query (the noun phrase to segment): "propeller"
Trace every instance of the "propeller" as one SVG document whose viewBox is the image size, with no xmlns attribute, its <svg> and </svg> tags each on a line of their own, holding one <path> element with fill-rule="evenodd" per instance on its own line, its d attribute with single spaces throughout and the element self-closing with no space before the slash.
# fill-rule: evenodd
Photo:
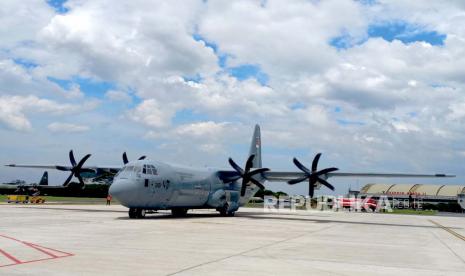
<svg viewBox="0 0 465 276">
<path fill-rule="evenodd" d="M 84 182 L 80 174 L 82 173 L 89 172 L 94 172 L 94 170 L 85 168 L 81 168 L 87 160 L 89 158 L 90 158 L 91 154 L 89 154 L 85 155 L 77 164 L 74 157 L 73 150 L 69 151 L 69 156 L 72 167 L 58 166 L 56 166 L 57 169 L 63 171 L 70 171 L 71 173 L 64 183 L 63 186 L 68 186 L 73 176 L 74 176 L 78 179 L 81 186 L 84 187 Z"/>
<path fill-rule="evenodd" d="M 247 160 L 244 170 L 234 162 L 232 158 L 229 158 L 229 162 L 230 164 L 233 168 L 239 175 L 232 178 L 229 180 L 232 182 L 242 178 L 241 195 L 242 196 L 244 196 L 246 191 L 246 186 L 248 182 L 251 182 L 256 185 L 261 189 L 265 189 L 265 187 L 260 182 L 253 178 L 254 175 L 260 174 L 264 172 L 270 170 L 267 168 L 261 168 L 253 170 L 251 170 L 251 169 L 253 165 L 253 160 L 256 156 L 251 154 Z"/>
<path fill-rule="evenodd" d="M 127 156 L 126 152 L 124 152 L 122 157 L 123 159 L 123 163 L 126 165 L 129 161 L 127 157 Z M 137 160 L 144 160 L 146 157 L 147 156 L 142 156 Z"/>
<path fill-rule="evenodd" d="M 328 173 L 339 170 L 334 167 L 323 169 L 318 171 L 317 169 L 319 160 L 321 156 L 321 153 L 318 153 L 314 158 L 312 163 L 312 167 L 311 171 L 295 158 L 293 160 L 294 164 L 302 171 L 304 172 L 304 176 L 296 179 L 288 180 L 288 184 L 292 185 L 308 180 L 309 184 L 309 194 L 310 198 L 313 198 L 314 192 L 315 187 L 317 183 L 321 183 L 330 189 L 334 191 L 334 187 L 322 177 Z"/>
<path fill-rule="evenodd" d="M 40 190 L 34 185 L 30 186 L 24 185 L 18 185 L 17 188 L 14 193 L 19 194 L 24 194 L 33 196 L 37 196 L 40 194 Z"/>
<path fill-rule="evenodd" d="M 23 185 L 18 185 L 15 191 L 15 193 L 23 194 L 28 192 L 28 188 Z"/>
</svg>

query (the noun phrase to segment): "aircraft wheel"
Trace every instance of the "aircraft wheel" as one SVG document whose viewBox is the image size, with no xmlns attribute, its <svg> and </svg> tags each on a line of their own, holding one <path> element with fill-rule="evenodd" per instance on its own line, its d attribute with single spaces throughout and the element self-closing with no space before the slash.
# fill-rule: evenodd
<svg viewBox="0 0 465 276">
<path fill-rule="evenodd" d="M 174 208 L 176 209 L 171 209 L 172 216 L 177 217 L 183 217 L 187 215 L 187 213 L 188 209 L 182 208 Z"/>
<path fill-rule="evenodd" d="M 229 212 L 228 211 L 227 216 L 231 217 L 235 216 L 235 212 Z"/>
<path fill-rule="evenodd" d="M 145 209 L 137 208 L 135 208 L 135 218 L 144 218 L 146 214 L 146 213 Z"/>
<path fill-rule="evenodd" d="M 228 211 L 229 207 L 228 203 L 225 203 L 219 210 L 221 216 L 229 216 L 230 211 L 229 213 Z"/>
<path fill-rule="evenodd" d="M 133 219 L 137 217 L 137 212 L 136 214 L 137 210 L 134 208 L 130 208 L 128 214 L 129 212 L 129 218 Z"/>
</svg>

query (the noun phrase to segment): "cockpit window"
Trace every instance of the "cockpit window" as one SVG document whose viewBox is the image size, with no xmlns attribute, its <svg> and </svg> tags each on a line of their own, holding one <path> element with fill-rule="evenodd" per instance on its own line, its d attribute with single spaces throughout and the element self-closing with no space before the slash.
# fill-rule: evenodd
<svg viewBox="0 0 465 276">
<path fill-rule="evenodd" d="M 155 166 L 151 165 L 144 165 L 142 171 L 143 174 L 152 175 L 158 175 L 157 168 L 156 170 Z"/>
<path fill-rule="evenodd" d="M 121 176 L 124 177 L 130 177 L 136 175 L 142 171 L 142 167 L 137 165 L 129 165 L 124 167 L 114 176 L 117 177 Z"/>
</svg>

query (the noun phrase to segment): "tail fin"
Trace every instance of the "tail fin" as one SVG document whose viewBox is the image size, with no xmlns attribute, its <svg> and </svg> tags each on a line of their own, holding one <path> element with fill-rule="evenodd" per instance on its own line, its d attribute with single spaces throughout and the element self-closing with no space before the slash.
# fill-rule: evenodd
<svg viewBox="0 0 465 276">
<path fill-rule="evenodd" d="M 45 171 L 39 183 L 39 185 L 48 185 L 48 173 L 49 172 Z"/>
<path fill-rule="evenodd" d="M 260 126 L 257 124 L 255 127 L 254 133 L 252 139 L 249 152 L 249 156 L 253 154 L 255 157 L 253 163 L 253 167 L 256 168 L 262 168 L 261 148 L 261 141 Z"/>
</svg>

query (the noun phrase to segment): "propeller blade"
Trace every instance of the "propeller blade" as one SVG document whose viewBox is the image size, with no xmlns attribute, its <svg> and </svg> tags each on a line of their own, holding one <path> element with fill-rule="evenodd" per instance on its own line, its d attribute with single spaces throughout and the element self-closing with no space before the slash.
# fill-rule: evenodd
<svg viewBox="0 0 465 276">
<path fill-rule="evenodd" d="M 87 159 L 91 157 L 91 154 L 86 154 L 88 155 L 84 156 L 77 165 L 76 168 L 78 168 L 80 170 L 85 162 L 87 161 Z"/>
<path fill-rule="evenodd" d="M 138 158 L 140 159 L 137 160 L 143 160 L 147 157 L 145 155 Z"/>
<path fill-rule="evenodd" d="M 251 154 L 247 160 L 245 168 L 245 172 L 249 172 L 250 170 L 253 166 L 253 160 L 255 156 L 255 155 L 252 154 L 252 156 Z"/>
<path fill-rule="evenodd" d="M 64 171 L 70 171 L 73 169 L 68 167 L 62 166 L 55 166 L 57 170 Z"/>
<path fill-rule="evenodd" d="M 244 170 L 235 163 L 232 158 L 229 158 L 228 160 L 230 165 L 241 175 L 245 174 L 244 173 Z"/>
<path fill-rule="evenodd" d="M 250 182 L 251 182 L 257 186 L 262 190 L 266 189 L 265 188 L 264 185 L 259 182 L 256 180 L 252 178 L 250 178 Z"/>
<path fill-rule="evenodd" d="M 299 183 L 304 181 L 308 179 L 310 177 L 306 175 L 306 176 L 300 178 L 289 180 L 287 183 L 291 185 Z"/>
<path fill-rule="evenodd" d="M 260 168 L 248 173 L 249 178 L 250 177 L 254 175 L 263 173 L 264 172 L 269 171 L 269 169 L 267 168 Z"/>
<path fill-rule="evenodd" d="M 248 182 L 246 178 L 244 177 L 242 182 L 241 191 L 241 196 L 244 196 L 246 191 L 246 186 L 247 182 Z"/>
<path fill-rule="evenodd" d="M 309 194 L 310 198 L 313 198 L 314 193 L 314 189 L 315 187 L 313 183 L 311 182 L 313 181 L 309 181 Z"/>
<path fill-rule="evenodd" d="M 85 184 L 81 176 L 79 174 L 77 177 L 81 186 L 85 186 Z"/>
<path fill-rule="evenodd" d="M 70 182 L 73 176 L 73 173 L 71 173 L 64 183 L 63 186 L 66 186 L 64 187 L 68 186 L 68 185 Z"/>
<path fill-rule="evenodd" d="M 76 165 L 76 162 L 74 157 L 73 150 L 70 150 L 69 155 L 70 161 L 73 167 L 77 166 Z"/>
<path fill-rule="evenodd" d="M 328 173 L 335 171 L 339 170 L 337 169 L 339 168 L 331 167 L 333 168 L 328 168 L 321 170 L 316 173 L 316 176 L 325 175 Z"/>
<path fill-rule="evenodd" d="M 315 157 L 312 163 L 312 172 L 315 172 L 317 169 L 318 163 L 321 156 L 321 153 L 318 153 Z"/>
<path fill-rule="evenodd" d="M 325 180 L 321 178 L 318 178 L 318 182 L 324 185 L 330 189 L 334 191 L 335 190 L 334 186 L 333 186 L 328 182 Z"/>
<path fill-rule="evenodd" d="M 311 171 L 307 168 L 300 162 L 299 161 L 298 159 L 294 157 L 293 161 L 296 166 L 301 170 L 307 174 L 310 175 L 311 173 Z"/>
<path fill-rule="evenodd" d="M 127 156 L 126 152 L 124 152 L 122 156 L 123 160 L 123 162 L 125 165 L 129 162 Z"/>
</svg>

